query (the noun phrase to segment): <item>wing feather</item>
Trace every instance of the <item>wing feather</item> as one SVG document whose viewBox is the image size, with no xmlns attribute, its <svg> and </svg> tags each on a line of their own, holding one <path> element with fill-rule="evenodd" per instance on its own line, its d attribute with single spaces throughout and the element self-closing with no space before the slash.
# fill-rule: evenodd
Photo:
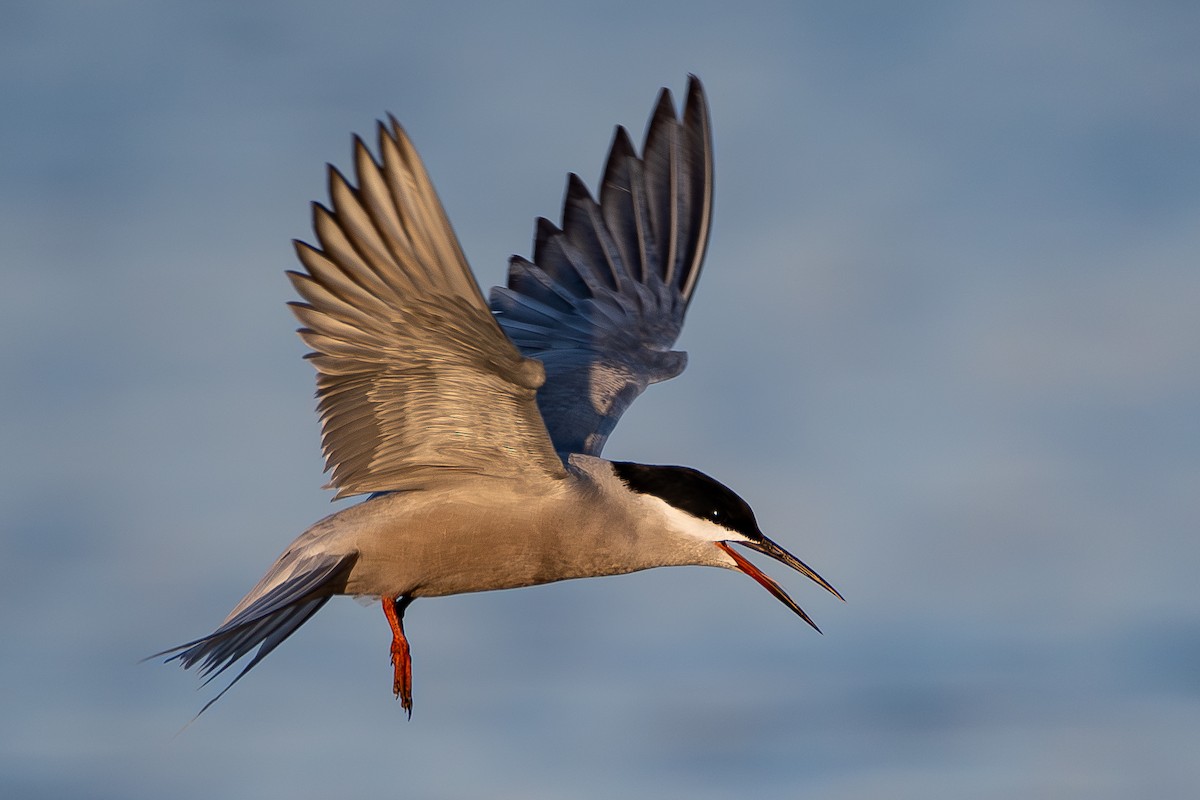
<svg viewBox="0 0 1200 800">
<path fill-rule="evenodd" d="M 627 407 L 651 383 L 675 377 L 686 366 L 686 354 L 672 351 L 700 272 L 708 242 L 712 210 L 712 141 L 707 104 L 700 81 L 692 76 L 681 118 L 677 117 L 670 91 L 662 89 L 651 117 L 640 158 L 623 126 L 616 128 L 597 202 L 575 174 L 569 175 L 560 228 L 544 219 L 537 220 L 533 262 L 515 256 L 511 259 L 507 286 L 493 288 L 489 303 L 504 330 L 525 356 L 543 361 L 548 376 L 537 401 L 557 452 L 599 455 L 608 436 Z"/>
<path fill-rule="evenodd" d="M 354 147 L 357 188 L 332 166 L 329 170 L 330 208 L 314 203 L 313 224 L 319 246 L 296 242 L 297 256 L 306 271 L 287 273 L 302 301 L 289 304 L 301 324 L 300 337 L 314 352 L 307 356 L 317 372 L 317 396 L 326 466 L 338 496 L 415 488 L 440 475 L 464 473 L 517 477 L 536 471 L 553 478 L 565 475 L 535 403 L 536 391 L 545 379 L 541 364 L 523 357 L 501 331 L 483 299 L 427 173 L 403 129 L 392 119 L 390 126 L 379 125 L 379 162 L 356 137 Z"/>
</svg>

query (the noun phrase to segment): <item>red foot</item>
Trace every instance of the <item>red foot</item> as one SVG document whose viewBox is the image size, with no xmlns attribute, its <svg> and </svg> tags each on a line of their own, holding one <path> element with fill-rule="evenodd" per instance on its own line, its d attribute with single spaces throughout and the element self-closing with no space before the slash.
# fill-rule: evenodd
<svg viewBox="0 0 1200 800">
<path fill-rule="evenodd" d="M 393 638 L 390 650 L 392 666 L 394 670 L 393 693 L 400 699 L 402 707 L 411 719 L 412 709 L 412 674 L 411 651 L 403 630 L 403 612 L 412 599 L 403 597 L 396 601 L 386 597 L 382 599 L 383 609 L 392 630 Z"/>
</svg>

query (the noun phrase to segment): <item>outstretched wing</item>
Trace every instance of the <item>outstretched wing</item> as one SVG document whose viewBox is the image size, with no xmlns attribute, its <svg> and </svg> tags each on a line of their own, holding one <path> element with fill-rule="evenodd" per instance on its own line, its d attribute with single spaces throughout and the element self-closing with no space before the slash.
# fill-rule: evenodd
<svg viewBox="0 0 1200 800">
<path fill-rule="evenodd" d="M 618 127 L 608 157 L 598 204 L 575 174 L 569 176 L 560 229 L 545 219 L 538 219 L 533 262 L 513 256 L 506 286 L 493 288 L 490 305 L 502 328 L 524 355 L 542 361 L 548 377 L 536 398 L 557 452 L 598 455 L 623 412 L 649 384 L 677 376 L 686 366 L 686 353 L 672 351 L 699 276 L 709 237 L 713 192 L 712 140 L 706 99 L 699 80 L 691 76 L 682 118 L 677 118 L 670 91 L 662 89 L 647 131 L 640 159 L 624 127 Z"/>
<path fill-rule="evenodd" d="M 314 203 L 314 226 L 319 248 L 296 241 L 296 251 L 307 272 L 287 273 L 303 301 L 290 304 L 303 327 L 298 334 L 315 351 L 308 356 L 316 370 L 325 463 L 338 498 L 359 493 L 417 488 L 448 470 L 499 476 L 522 476 L 535 469 L 555 478 L 565 474 L 536 406 L 535 395 L 545 378 L 542 365 L 522 356 L 500 330 L 480 292 L 425 169 L 403 129 L 392 118 L 390 128 L 379 124 L 380 164 L 356 136 L 354 149 L 358 184 L 356 189 L 332 166 L 329 171 L 330 209 Z"/>
</svg>

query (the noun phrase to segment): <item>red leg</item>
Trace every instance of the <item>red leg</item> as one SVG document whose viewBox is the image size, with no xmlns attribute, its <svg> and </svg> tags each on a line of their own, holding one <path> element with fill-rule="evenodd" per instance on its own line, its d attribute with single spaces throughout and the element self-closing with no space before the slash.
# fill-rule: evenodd
<svg viewBox="0 0 1200 800">
<path fill-rule="evenodd" d="M 390 653 L 394 671 L 393 692 L 400 700 L 403 708 L 411 720 L 412 708 L 412 668 L 410 648 L 403 630 L 403 614 L 413 598 L 404 596 L 394 600 L 386 597 L 382 599 L 382 606 L 392 630 L 393 637 Z"/>
</svg>

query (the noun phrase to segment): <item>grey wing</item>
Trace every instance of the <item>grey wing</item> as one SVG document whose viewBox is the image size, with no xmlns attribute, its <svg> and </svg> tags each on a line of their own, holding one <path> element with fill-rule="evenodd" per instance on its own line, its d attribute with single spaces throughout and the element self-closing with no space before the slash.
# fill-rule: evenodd
<svg viewBox="0 0 1200 800">
<path fill-rule="evenodd" d="M 548 378 L 536 397 L 557 452 L 598 455 L 623 412 L 649 384 L 677 376 L 686 366 L 686 353 L 672 351 L 701 270 L 709 236 L 713 193 L 712 141 L 707 103 L 700 81 L 691 75 L 682 118 L 677 118 L 670 91 L 663 88 L 647 129 L 642 156 L 638 156 L 624 127 L 618 127 L 609 153 L 598 203 L 574 173 L 568 179 L 561 228 L 539 218 L 532 262 L 514 255 L 510 263 L 507 286 L 492 289 L 490 305 L 503 330 L 525 355 L 543 362 Z"/>
<path fill-rule="evenodd" d="M 414 488 L 447 470 L 514 477 L 538 470 L 554 478 L 565 474 L 536 406 L 535 396 L 545 377 L 541 364 L 523 357 L 499 328 L 481 294 L 426 171 L 406 134 L 393 119 L 390 128 L 379 124 L 380 162 L 355 138 L 356 188 L 331 166 L 329 173 L 331 209 L 314 203 L 314 228 L 320 248 L 296 242 L 297 255 L 307 271 L 287 273 L 304 302 L 290 304 L 303 326 L 299 335 L 315 351 L 308 356 L 316 370 L 323 448 L 336 496 Z"/>
</svg>

